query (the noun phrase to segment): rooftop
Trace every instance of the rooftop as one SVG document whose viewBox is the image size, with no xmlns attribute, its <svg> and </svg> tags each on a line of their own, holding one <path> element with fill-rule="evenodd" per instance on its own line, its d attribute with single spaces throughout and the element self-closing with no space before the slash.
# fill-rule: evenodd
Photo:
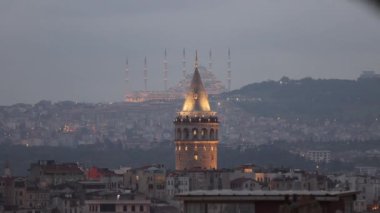
<svg viewBox="0 0 380 213">
<path fill-rule="evenodd" d="M 179 199 L 192 200 L 196 200 L 200 199 L 205 200 L 210 199 L 217 200 L 234 199 L 257 200 L 261 199 L 270 200 L 283 200 L 290 196 L 311 196 L 316 197 L 317 200 L 324 200 L 328 199 L 332 200 L 344 196 L 352 196 L 358 193 L 355 191 L 327 191 L 319 190 L 315 191 L 299 190 L 289 190 L 285 191 L 281 190 L 256 190 L 252 191 L 246 190 L 236 191 L 227 189 L 225 190 L 199 190 L 182 193 L 178 194 L 177 197 Z"/>
<path fill-rule="evenodd" d="M 186 112 L 210 112 L 211 110 L 209 102 L 207 93 L 202 82 L 200 74 L 198 68 L 197 53 L 196 55 L 195 70 L 193 76 L 190 87 L 187 94 L 183 105 L 182 112 L 182 113 L 186 114 Z"/>
</svg>

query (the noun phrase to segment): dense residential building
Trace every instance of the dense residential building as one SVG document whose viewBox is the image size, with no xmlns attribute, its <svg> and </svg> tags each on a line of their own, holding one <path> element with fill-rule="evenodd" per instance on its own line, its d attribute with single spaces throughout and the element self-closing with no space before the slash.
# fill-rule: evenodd
<svg viewBox="0 0 380 213">
<path fill-rule="evenodd" d="M 112 171 L 107 168 L 102 168 L 92 167 L 87 171 L 86 172 L 86 178 L 87 180 L 98 181 L 102 183 L 105 183 L 107 191 L 108 190 L 117 190 L 122 187 L 123 183 L 123 175 L 119 174 L 117 174 L 113 171 Z"/>
<path fill-rule="evenodd" d="M 171 199 L 172 200 L 176 194 L 190 191 L 190 177 L 185 174 L 184 174 L 173 172 L 174 173 L 169 173 L 166 178 L 166 189 L 167 199 Z"/>
<path fill-rule="evenodd" d="M 166 196 L 166 168 L 160 164 L 150 165 L 142 167 L 129 170 L 124 174 L 124 187 L 144 194 L 151 198 L 164 200 Z"/>
<path fill-rule="evenodd" d="M 380 200 L 380 178 L 378 177 L 369 176 L 365 175 L 353 175 L 351 176 L 344 176 L 344 180 L 343 178 L 342 182 L 347 182 L 350 190 L 355 190 L 359 192 L 354 203 L 354 207 L 355 211 L 360 212 L 364 212 L 368 210 L 370 210 L 374 208 L 379 208 Z"/>
<path fill-rule="evenodd" d="M 232 180 L 230 184 L 231 184 L 231 189 L 234 190 L 258 190 L 262 189 L 262 185 L 256 181 L 252 178 L 246 178 L 242 177 L 244 178 L 239 178 Z"/>
<path fill-rule="evenodd" d="M 276 191 L 278 190 L 266 191 L 259 190 L 253 191 L 243 191 L 237 192 L 233 190 L 216 190 L 210 191 L 200 190 L 180 194 L 177 196 L 183 203 L 182 209 L 184 213 L 197 213 L 218 212 L 239 213 L 243 212 L 268 213 L 286 213 L 290 212 L 325 213 L 346 212 L 349 213 L 353 213 L 352 204 L 357 192 L 351 191 L 342 192 L 334 191 Z"/>
<path fill-rule="evenodd" d="M 31 181 L 37 181 L 41 184 L 50 185 L 56 185 L 72 181 L 77 181 L 84 180 L 85 176 L 84 171 L 75 163 L 64 163 L 58 164 L 53 160 L 41 160 L 36 163 L 32 163 L 29 170 L 30 174 L 29 177 Z"/>
<path fill-rule="evenodd" d="M 118 212 L 145 213 L 150 213 L 151 203 L 149 200 L 138 200 L 122 199 L 119 194 L 114 196 L 118 196 L 120 197 L 109 199 L 103 199 L 85 200 L 84 203 L 83 212 L 89 213 L 102 212 Z"/>
</svg>

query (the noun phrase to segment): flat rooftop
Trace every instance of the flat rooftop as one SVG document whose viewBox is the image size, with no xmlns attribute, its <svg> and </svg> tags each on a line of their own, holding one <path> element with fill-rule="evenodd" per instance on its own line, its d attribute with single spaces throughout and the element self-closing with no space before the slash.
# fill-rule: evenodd
<svg viewBox="0 0 380 213">
<path fill-rule="evenodd" d="M 329 201 L 337 200 L 341 197 L 353 196 L 357 194 L 357 191 L 327 191 L 319 190 L 315 191 L 299 190 L 288 190 L 284 191 L 280 190 L 256 190 L 252 191 L 244 190 L 238 191 L 226 189 L 227 190 L 199 190 L 182 193 L 176 195 L 176 198 L 180 200 L 236 200 L 284 200 L 290 197 L 295 196 L 311 196 L 318 200 L 322 201 L 323 200 Z"/>
</svg>

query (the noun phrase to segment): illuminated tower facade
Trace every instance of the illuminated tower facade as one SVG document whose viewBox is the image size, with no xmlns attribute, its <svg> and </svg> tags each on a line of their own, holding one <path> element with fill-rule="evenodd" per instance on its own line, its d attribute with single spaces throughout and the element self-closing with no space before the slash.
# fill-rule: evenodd
<svg viewBox="0 0 380 213">
<path fill-rule="evenodd" d="M 175 140 L 176 170 L 186 170 L 194 168 L 198 168 L 208 170 L 217 169 L 217 155 L 219 122 L 215 112 L 211 110 L 207 94 L 203 85 L 198 68 L 198 58 L 196 53 L 195 69 L 190 87 L 185 99 L 182 109 L 182 111 L 178 112 L 176 119 L 174 120 L 175 130 Z"/>
</svg>

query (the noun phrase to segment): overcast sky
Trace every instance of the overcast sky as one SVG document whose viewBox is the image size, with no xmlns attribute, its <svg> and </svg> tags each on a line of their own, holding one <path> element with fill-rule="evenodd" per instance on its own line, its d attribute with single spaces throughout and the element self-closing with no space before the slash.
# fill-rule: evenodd
<svg viewBox="0 0 380 213">
<path fill-rule="evenodd" d="M 126 1 L 66 0 L 24 1 L 0 0 L 0 105 L 7 105 L 21 102 L 26 103 L 35 103 L 42 99 L 55 101 L 68 100 L 91 102 L 122 101 L 126 86 L 124 81 L 125 58 L 129 57 L 131 83 L 130 87 L 136 90 L 143 88 L 143 58 L 147 55 L 149 75 L 148 88 L 154 90 L 163 90 L 163 50 L 167 47 L 169 68 L 169 85 L 174 85 L 181 77 L 181 67 L 182 49 L 186 47 L 188 71 L 192 71 L 195 48 L 199 50 L 201 65 L 207 65 L 209 48 L 213 49 L 214 73 L 225 82 L 227 65 L 227 49 L 231 47 L 232 59 L 232 87 L 236 89 L 246 84 L 270 79 L 277 80 L 284 76 L 297 79 L 302 77 L 356 79 L 362 70 L 372 70 L 380 72 L 380 16 L 367 7 L 354 1 L 342 0 L 251 0 L 244 1 L 218 0 L 213 1 L 195 0 L 188 1 L 168 0 L 151 1 L 131 0 Z"/>
</svg>

